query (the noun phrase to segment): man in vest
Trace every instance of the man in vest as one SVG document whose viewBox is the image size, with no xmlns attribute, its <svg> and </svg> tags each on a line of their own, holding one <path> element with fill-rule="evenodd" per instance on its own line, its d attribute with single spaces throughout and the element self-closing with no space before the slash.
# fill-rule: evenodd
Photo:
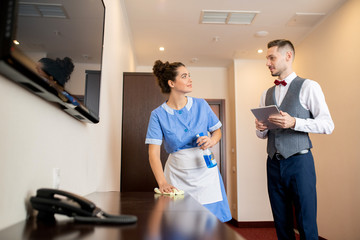
<svg viewBox="0 0 360 240">
<path fill-rule="evenodd" d="M 275 85 L 264 92 L 261 98 L 260 107 L 271 105 L 277 105 L 280 111 L 279 115 L 270 116 L 268 120 L 279 127 L 274 129 L 268 129 L 266 125 L 255 119 L 256 133 L 259 138 L 268 139 L 267 146 L 267 171 L 268 191 L 278 239 L 295 240 L 293 217 L 293 207 L 294 205 L 297 224 L 301 239 L 312 240 L 318 239 L 318 234 L 316 218 L 317 211 L 316 178 L 313 156 L 310 150 L 312 146 L 308 133 L 330 134 L 334 130 L 334 125 L 320 85 L 315 81 L 298 77 L 292 68 L 295 52 L 293 44 L 289 40 L 280 39 L 268 42 L 267 60 L 266 64 L 272 75 L 280 78 L 274 81 Z"/>
</svg>

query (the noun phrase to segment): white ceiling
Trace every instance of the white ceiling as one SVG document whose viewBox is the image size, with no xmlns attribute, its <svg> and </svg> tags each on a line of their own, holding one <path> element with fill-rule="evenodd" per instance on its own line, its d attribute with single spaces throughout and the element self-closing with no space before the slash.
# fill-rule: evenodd
<svg viewBox="0 0 360 240">
<path fill-rule="evenodd" d="M 229 65 L 234 58 L 249 59 L 264 59 L 266 55 L 257 53 L 258 48 L 262 48 L 266 53 L 266 43 L 274 39 L 283 38 L 291 40 L 296 46 L 324 19 L 343 4 L 347 0 L 124 0 L 129 23 L 131 30 L 131 35 L 138 65 L 143 66 L 152 66 L 155 60 L 160 59 L 164 61 L 180 61 L 189 66 L 225 67 Z M 203 10 L 259 11 L 250 25 L 200 24 L 200 17 Z M 255 36 L 258 31 L 267 31 L 268 35 L 264 37 Z M 166 47 L 164 52 L 158 51 L 161 46 Z"/>
</svg>

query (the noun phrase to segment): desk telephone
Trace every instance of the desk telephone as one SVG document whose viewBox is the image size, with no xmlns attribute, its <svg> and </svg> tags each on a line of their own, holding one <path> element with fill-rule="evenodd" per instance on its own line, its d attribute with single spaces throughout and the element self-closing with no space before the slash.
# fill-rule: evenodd
<svg viewBox="0 0 360 240">
<path fill-rule="evenodd" d="M 92 202 L 89 200 L 76 194 L 61 190 L 46 188 L 42 188 L 37 190 L 36 196 L 32 196 L 30 199 L 31 206 L 38 211 L 37 219 L 41 221 L 54 222 L 55 220 L 54 214 L 60 214 L 73 217 L 75 222 L 90 223 L 120 224 L 129 224 L 137 222 L 137 217 L 132 215 L 112 215 L 103 211 Z"/>
</svg>

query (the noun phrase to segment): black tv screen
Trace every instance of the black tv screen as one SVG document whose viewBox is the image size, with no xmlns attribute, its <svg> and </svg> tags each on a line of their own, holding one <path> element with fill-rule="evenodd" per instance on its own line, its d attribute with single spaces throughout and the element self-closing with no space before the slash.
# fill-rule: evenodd
<svg viewBox="0 0 360 240">
<path fill-rule="evenodd" d="M 94 97 L 94 92 L 100 93 L 100 84 L 88 84 L 86 71 L 95 71 L 101 73 L 105 7 L 102 0 L 76 0 L 72 1 L 66 0 L 1 0 L 0 47 L 0 74 L 46 100 L 54 104 L 81 121 L 95 123 L 99 122 L 99 111 L 94 111 L 87 106 L 84 100 L 91 96 L 85 96 L 86 92 L 91 92 Z M 97 89 L 86 90 L 86 86 L 97 86 Z M 95 101 L 99 101 L 99 95 L 97 95 Z"/>
</svg>

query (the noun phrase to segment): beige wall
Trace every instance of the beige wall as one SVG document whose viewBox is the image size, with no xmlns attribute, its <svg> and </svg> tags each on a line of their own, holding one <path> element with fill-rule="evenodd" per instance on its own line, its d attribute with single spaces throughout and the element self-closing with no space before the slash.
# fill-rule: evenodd
<svg viewBox="0 0 360 240">
<path fill-rule="evenodd" d="M 26 208 L 25 203 L 30 195 L 34 195 L 36 190 L 41 187 L 52 187 L 52 174 L 53 168 L 60 168 L 61 181 L 59 187 L 83 195 L 96 191 L 119 190 L 120 182 L 121 115 L 122 97 L 122 71 L 133 71 L 135 64 L 127 26 L 121 6 L 121 1 L 105 0 L 106 7 L 106 20 L 100 107 L 100 124 L 86 124 L 81 122 L 33 94 L 16 85 L 3 77 L 0 77 L 0 94 L 3 100 L 0 104 L 1 113 L 0 136 L 0 213 L 0 229 L 25 219 L 26 215 Z"/>
<path fill-rule="evenodd" d="M 189 96 L 201 98 L 226 99 L 227 97 L 227 90 L 228 86 L 227 79 L 227 75 L 228 73 L 226 68 L 216 67 L 198 67 L 186 66 L 189 72 L 190 72 L 191 78 L 193 82 L 193 91 Z M 152 73 L 152 66 L 136 66 L 136 72 L 147 72 Z M 162 59 L 162 61 L 166 61 L 166 59 Z"/>
<path fill-rule="evenodd" d="M 263 91 L 271 86 L 273 79 L 269 73 L 265 65 L 265 60 L 239 60 L 234 61 L 235 71 L 235 84 L 234 89 L 235 93 L 236 145 L 237 173 L 237 209 L 238 207 L 237 216 L 232 216 L 239 221 L 272 221 L 272 216 L 269 202 L 267 194 L 266 181 L 266 140 L 257 138 L 255 131 L 255 119 L 250 110 L 250 109 L 258 106 L 260 102 L 260 97 Z"/>
<path fill-rule="evenodd" d="M 317 176 L 318 204 L 318 222 L 320 235 L 328 239 L 359 239 L 360 233 L 359 223 L 360 219 L 360 210 L 359 206 L 360 200 L 360 163 L 359 138 L 360 132 L 358 125 L 360 117 L 359 97 L 360 82 L 359 78 L 360 72 L 360 29 L 360 0 L 349 0 L 342 7 L 326 20 L 298 46 L 295 61 L 297 71 L 299 75 L 317 80 L 322 87 L 335 124 L 335 129 L 332 135 L 311 135 L 314 147 L 313 151 L 316 164 Z"/>
<path fill-rule="evenodd" d="M 227 77 L 228 73 L 226 68 L 216 67 L 198 67 L 186 66 L 189 72 L 190 72 L 191 78 L 193 82 L 193 91 L 189 96 L 201 98 L 226 99 L 227 97 L 228 81 Z M 136 72 L 147 72 L 152 73 L 152 66 L 136 66 Z M 167 61 L 166 59 L 162 59 L 162 61 Z"/>
<path fill-rule="evenodd" d="M 360 201 L 360 164 L 359 139 L 358 120 L 360 116 L 360 111 L 357 105 L 360 87 L 359 74 L 360 65 L 359 54 L 360 32 L 357 27 L 360 23 L 360 0 L 349 0 L 341 8 L 326 19 L 296 47 L 295 70 L 298 75 L 316 80 L 322 87 L 335 124 L 335 129 L 332 135 L 311 134 L 314 147 L 313 151 L 317 174 L 318 204 L 318 219 L 319 235 L 328 239 L 358 239 L 360 235 L 359 223 L 360 219 L 360 211 L 358 205 Z M 262 141 L 255 137 L 253 118 L 249 111 L 251 107 L 258 105 L 261 93 L 271 85 L 272 79 L 265 65 L 265 61 L 253 61 L 235 60 L 235 83 L 237 167 L 238 205 L 238 221 L 253 221 L 272 220 L 266 193 L 265 164 L 266 155 L 265 151 L 266 141 Z"/>
</svg>

